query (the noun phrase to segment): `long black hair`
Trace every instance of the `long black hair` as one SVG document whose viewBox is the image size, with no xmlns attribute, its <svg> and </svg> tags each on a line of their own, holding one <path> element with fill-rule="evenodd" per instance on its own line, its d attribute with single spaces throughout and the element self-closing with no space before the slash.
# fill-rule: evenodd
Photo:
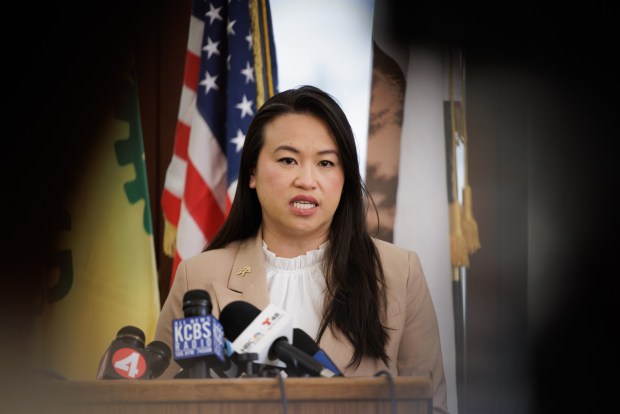
<svg viewBox="0 0 620 414">
<path fill-rule="evenodd" d="M 325 273 L 328 292 L 317 338 L 318 342 L 328 327 L 336 337 L 343 335 L 353 344 L 354 353 L 349 365 L 358 367 L 363 356 L 382 359 L 387 365 L 389 359 L 384 349 L 389 338 L 386 325 L 386 297 L 385 278 L 379 255 L 366 226 L 366 201 L 371 199 L 360 175 L 359 164 L 353 131 L 343 111 L 333 97 L 318 88 L 307 85 L 276 94 L 266 101 L 256 113 L 249 127 L 241 157 L 236 193 L 227 219 L 215 238 L 206 246 L 205 251 L 224 247 L 236 240 L 242 240 L 256 235 L 262 221 L 262 211 L 256 190 L 249 187 L 250 177 L 256 167 L 259 154 L 264 144 L 264 127 L 278 116 L 293 113 L 310 113 L 326 122 L 336 141 L 344 171 L 345 179 L 341 198 L 333 218 L 330 230 L 330 240 L 338 240 L 327 244 L 325 256 Z"/>
</svg>

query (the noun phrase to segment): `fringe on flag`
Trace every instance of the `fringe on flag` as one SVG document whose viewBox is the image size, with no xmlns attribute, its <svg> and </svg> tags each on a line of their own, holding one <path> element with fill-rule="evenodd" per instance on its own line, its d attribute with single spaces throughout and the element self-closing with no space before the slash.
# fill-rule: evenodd
<svg viewBox="0 0 620 414">
<path fill-rule="evenodd" d="M 449 204 L 450 217 L 450 240 L 451 262 L 452 266 L 462 266 L 469 267 L 468 251 L 465 238 L 462 230 L 461 207 L 457 200 Z"/>
<path fill-rule="evenodd" d="M 449 118 L 445 121 L 450 122 L 446 129 L 449 161 L 449 201 L 451 261 L 453 267 L 465 266 L 469 267 L 469 255 L 477 251 L 480 247 L 478 227 L 473 215 L 472 200 L 472 191 L 468 181 L 468 170 L 467 151 L 468 141 L 466 121 L 465 102 L 465 62 L 463 57 L 459 56 L 458 69 L 460 73 L 459 79 L 455 77 L 456 67 L 454 51 L 451 51 L 449 62 L 449 110 Z M 464 175 L 461 189 L 458 183 L 456 154 L 458 145 L 462 145 L 463 153 L 463 169 Z M 455 97 L 455 82 L 460 80 L 460 102 Z M 462 206 L 458 199 L 459 191 L 462 191 Z"/>
<path fill-rule="evenodd" d="M 462 58 L 461 67 L 461 99 L 463 136 L 464 158 L 464 172 L 465 178 L 464 187 L 462 192 L 463 198 L 463 220 L 462 225 L 467 247 L 468 253 L 472 254 L 480 248 L 480 244 L 478 232 L 478 225 L 473 216 L 472 199 L 472 191 L 468 181 L 468 155 L 467 157 L 468 138 L 466 121 L 465 68 L 465 60 Z"/>
<path fill-rule="evenodd" d="M 170 222 L 164 217 L 164 223 L 163 248 L 163 253 L 169 257 L 173 259 L 176 245 L 177 228 Z"/>
<path fill-rule="evenodd" d="M 463 208 L 462 227 L 468 253 L 471 254 L 475 253 L 480 247 L 477 223 L 473 216 L 472 205 L 472 193 L 470 185 L 466 185 L 463 190 Z"/>
</svg>

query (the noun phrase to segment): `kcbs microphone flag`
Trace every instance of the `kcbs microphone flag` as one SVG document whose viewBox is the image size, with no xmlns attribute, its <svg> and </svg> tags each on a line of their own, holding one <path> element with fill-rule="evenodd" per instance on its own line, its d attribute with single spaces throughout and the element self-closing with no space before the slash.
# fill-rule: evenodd
<svg viewBox="0 0 620 414">
<path fill-rule="evenodd" d="M 122 98 L 111 106 L 108 120 L 98 136 L 83 139 L 97 139 L 84 171 L 76 180 L 73 198 L 67 208 L 66 220 L 60 236 L 54 262 L 51 266 L 49 280 L 45 290 L 38 329 L 39 336 L 35 344 L 40 360 L 36 365 L 72 380 L 95 380 L 100 359 L 122 326 L 133 325 L 143 330 L 147 339 L 153 337 L 160 305 L 142 133 L 136 80 L 128 77 L 122 81 Z"/>
<path fill-rule="evenodd" d="M 241 0 L 237 1 L 215 0 L 194 0 L 190 21 L 183 82 L 172 158 L 167 170 L 161 201 L 165 225 L 163 247 L 164 253 L 173 258 L 171 285 L 178 265 L 181 260 L 200 253 L 221 227 L 229 211 L 236 187 L 240 157 L 248 127 L 257 109 L 277 91 L 277 61 L 272 29 L 269 0 Z"/>
</svg>

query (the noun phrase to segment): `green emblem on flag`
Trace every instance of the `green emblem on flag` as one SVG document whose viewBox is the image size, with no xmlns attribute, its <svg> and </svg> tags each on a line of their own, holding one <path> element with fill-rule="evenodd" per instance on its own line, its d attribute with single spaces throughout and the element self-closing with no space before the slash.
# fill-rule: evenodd
<svg viewBox="0 0 620 414">
<path fill-rule="evenodd" d="M 117 161 L 120 166 L 133 165 L 135 170 L 136 178 L 132 181 L 124 183 L 124 188 L 127 198 L 130 204 L 134 204 L 141 200 L 144 200 L 143 224 L 144 229 L 150 236 L 153 232 L 150 208 L 147 189 L 146 168 L 145 164 L 140 119 L 138 99 L 138 93 L 135 81 L 127 79 L 124 83 L 124 95 L 120 106 L 115 114 L 116 118 L 125 121 L 129 123 L 129 135 L 127 139 L 117 141 L 114 146 Z"/>
</svg>

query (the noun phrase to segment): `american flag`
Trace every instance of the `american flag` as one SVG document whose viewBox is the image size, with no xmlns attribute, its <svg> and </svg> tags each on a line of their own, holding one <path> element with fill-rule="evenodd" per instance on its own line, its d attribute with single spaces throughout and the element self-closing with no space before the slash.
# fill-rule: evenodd
<svg viewBox="0 0 620 414">
<path fill-rule="evenodd" d="M 277 91 L 277 63 L 268 0 L 193 0 L 182 90 L 172 159 L 166 174 L 162 199 L 162 205 L 165 221 L 164 252 L 173 258 L 171 284 L 180 261 L 200 253 L 221 227 L 228 213 L 236 188 L 240 156 L 248 127 L 256 111 L 265 100 Z"/>
</svg>

